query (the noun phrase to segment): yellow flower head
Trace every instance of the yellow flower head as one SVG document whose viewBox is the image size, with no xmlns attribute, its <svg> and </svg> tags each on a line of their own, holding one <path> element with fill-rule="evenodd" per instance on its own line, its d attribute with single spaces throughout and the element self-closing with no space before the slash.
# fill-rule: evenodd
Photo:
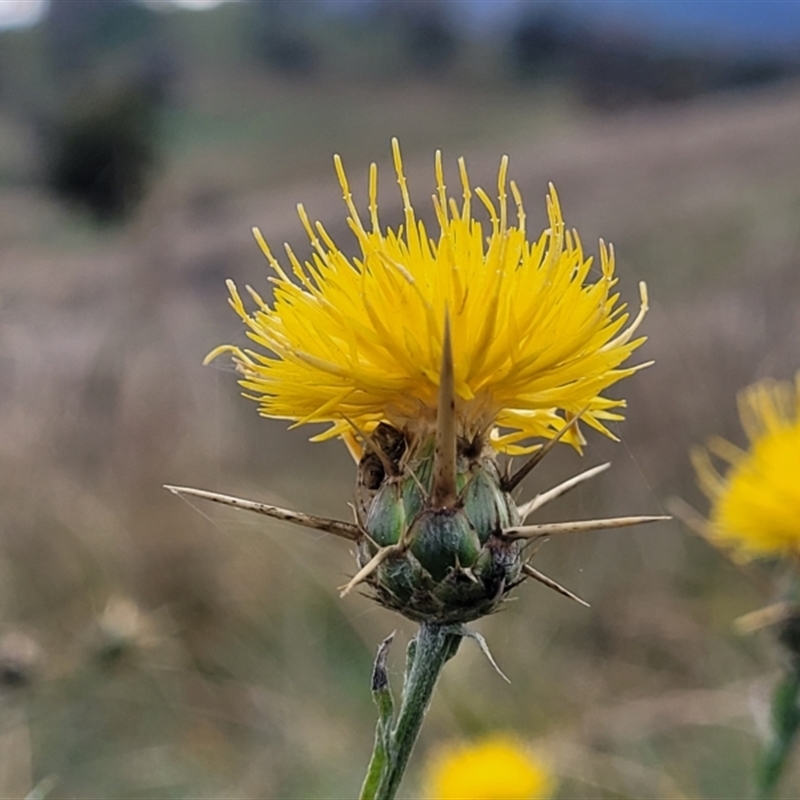
<svg viewBox="0 0 800 800">
<path fill-rule="evenodd" d="M 800 483 L 796 477 L 800 460 L 800 372 L 794 384 L 768 380 L 748 388 L 739 395 L 739 410 L 743 427 L 750 441 L 749 451 L 742 451 L 720 438 L 711 439 L 707 450 L 698 448 L 691 453 L 701 489 L 712 501 L 708 530 L 709 539 L 741 559 L 771 556 L 800 555 Z M 730 465 L 724 478 L 713 466 L 709 451 Z"/>
<path fill-rule="evenodd" d="M 555 789 L 555 780 L 547 768 L 530 754 L 520 742 L 510 736 L 492 736 L 476 743 L 445 746 L 428 763 L 426 771 L 426 796 L 431 800 L 534 800 L 551 797 Z"/>
<path fill-rule="evenodd" d="M 312 248 L 311 258 L 302 264 L 287 245 L 290 271 L 281 266 L 257 231 L 256 237 L 274 272 L 271 304 L 247 287 L 257 308 L 250 313 L 233 283 L 228 283 L 233 306 L 259 351 L 224 345 L 208 356 L 230 351 L 243 377 L 241 383 L 265 416 L 330 425 L 316 440 L 371 431 L 382 421 L 421 437 L 435 426 L 445 318 L 450 320 L 454 361 L 458 434 L 471 439 L 491 434 L 496 449 L 514 454 L 532 449 L 529 440 L 534 437 L 552 438 L 575 415 L 610 437 L 605 422 L 622 418 L 614 411 L 625 403 L 602 395 L 608 387 L 640 368 L 620 366 L 645 339 L 632 337 L 646 310 L 646 294 L 641 284 L 642 311 L 626 329 L 629 316 L 615 292 L 613 251 L 601 242 L 599 270 L 584 255 L 577 232 L 566 230 L 555 190 L 551 185 L 547 205 L 549 224 L 536 241 L 528 241 L 522 199 L 514 182 L 507 183 L 507 157 L 500 161 L 497 203 L 479 188 L 471 189 L 463 159 L 459 163 L 462 198 L 460 204 L 447 195 L 440 152 L 435 159 L 436 190 L 432 202 L 440 231 L 432 238 L 412 207 L 397 140 L 393 141 L 394 162 L 404 209 L 404 223 L 397 230 L 380 228 L 377 204 L 377 167 L 370 167 L 367 224 L 361 220 L 339 157 L 334 160 L 359 253 L 351 258 L 343 253 L 319 222 L 312 224 L 301 204 L 298 209 Z M 488 227 L 473 216 L 475 199 L 487 212 Z M 584 441 L 575 427 L 564 438 L 578 448 Z M 509 189 L 516 209 L 516 221 L 509 220 Z"/>
</svg>

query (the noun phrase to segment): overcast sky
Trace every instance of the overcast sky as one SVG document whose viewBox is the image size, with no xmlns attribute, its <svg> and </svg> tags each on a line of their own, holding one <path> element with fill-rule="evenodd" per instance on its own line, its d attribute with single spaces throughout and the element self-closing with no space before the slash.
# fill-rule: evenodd
<svg viewBox="0 0 800 800">
<path fill-rule="evenodd" d="M 43 15 L 48 4 L 48 0 L 0 0 L 0 28 L 24 27 L 38 22 Z"/>
<path fill-rule="evenodd" d="M 43 16 L 51 0 L 0 0 L 0 29 L 26 27 L 37 23 Z M 178 6 L 186 8 L 201 10 L 211 8 L 221 4 L 225 0 L 143 0 L 152 7 L 165 6 Z M 68 2 L 68 0 L 54 0 L 58 2 Z"/>
</svg>

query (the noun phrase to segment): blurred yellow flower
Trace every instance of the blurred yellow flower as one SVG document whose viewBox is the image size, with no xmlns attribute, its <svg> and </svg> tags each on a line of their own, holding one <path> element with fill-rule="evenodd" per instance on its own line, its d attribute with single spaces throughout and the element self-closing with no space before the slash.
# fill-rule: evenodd
<svg viewBox="0 0 800 800">
<path fill-rule="evenodd" d="M 771 556 L 800 555 L 800 482 L 797 477 L 800 466 L 800 372 L 794 384 L 767 380 L 747 388 L 739 395 L 739 411 L 743 427 L 750 441 L 750 449 L 744 452 L 721 438 L 711 439 L 707 449 L 697 448 L 691 453 L 701 489 L 713 501 L 706 533 L 712 541 L 742 559 Z M 715 455 L 730 465 L 724 477 L 715 469 L 710 456 Z"/>
<path fill-rule="evenodd" d="M 518 187 L 507 179 L 508 158 L 501 159 L 496 204 L 481 188 L 471 189 L 463 159 L 459 160 L 462 203 L 447 196 L 440 152 L 435 157 L 436 192 L 432 200 L 440 232 L 432 239 L 412 207 L 397 141 L 393 140 L 394 163 L 404 209 L 404 224 L 396 230 L 380 228 L 377 204 L 377 168 L 373 163 L 369 176 L 368 228 L 363 225 L 339 157 L 333 159 L 360 254 L 350 258 L 342 252 L 319 222 L 312 224 L 301 204 L 297 209 L 313 249 L 311 259 L 302 264 L 287 245 L 290 270 L 284 271 L 256 229 L 256 237 L 275 274 L 272 304 L 247 287 L 256 308 L 250 313 L 233 283 L 228 282 L 232 303 L 261 352 L 223 344 L 207 360 L 229 351 L 243 376 L 240 384 L 259 405 L 263 416 L 330 425 L 316 440 L 371 431 L 384 421 L 414 437 L 427 435 L 435 424 L 445 316 L 449 316 L 455 365 L 456 408 L 459 434 L 469 439 L 490 437 L 497 450 L 512 453 L 529 452 L 531 437 L 552 438 L 574 415 L 610 437 L 605 422 L 622 419 L 615 411 L 626 403 L 602 395 L 610 386 L 645 365 L 620 367 L 644 339 L 632 337 L 647 310 L 646 291 L 641 283 L 641 310 L 632 324 L 615 287 L 613 250 L 601 242 L 599 270 L 583 252 L 577 232 L 566 230 L 555 189 L 551 186 L 547 204 L 549 225 L 533 243 L 526 237 L 526 219 Z M 472 215 L 475 197 L 486 210 L 489 230 Z M 584 439 L 575 425 L 564 438 L 579 449 Z M 516 208 L 516 223 L 508 220 L 508 191 Z"/>
<path fill-rule="evenodd" d="M 551 797 L 555 789 L 555 780 L 543 763 L 533 757 L 519 741 L 509 736 L 497 735 L 469 744 L 456 744 L 442 747 L 427 764 L 425 779 L 425 792 L 429 800 L 531 800 Z"/>
</svg>

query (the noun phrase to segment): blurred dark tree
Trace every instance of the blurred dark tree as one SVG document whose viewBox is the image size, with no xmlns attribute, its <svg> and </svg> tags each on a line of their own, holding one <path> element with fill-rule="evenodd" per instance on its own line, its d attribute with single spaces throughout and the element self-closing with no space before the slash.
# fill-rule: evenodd
<svg viewBox="0 0 800 800">
<path fill-rule="evenodd" d="M 133 211 L 143 197 L 156 160 L 157 100 L 147 82 L 128 81 L 109 89 L 98 89 L 84 93 L 67 106 L 61 117 L 49 132 L 47 183 L 58 196 L 87 208 L 99 221 L 121 221 Z"/>
<path fill-rule="evenodd" d="M 289 0 L 269 0 L 269 2 L 254 2 L 250 8 L 250 30 L 249 34 L 257 59 L 271 70 L 288 77 L 307 77 L 317 73 L 319 66 L 319 54 L 315 43 L 309 34 L 309 17 L 307 5 Z"/>
<path fill-rule="evenodd" d="M 133 0 L 52 0 L 45 22 L 51 58 L 56 78 L 93 69 L 111 53 L 142 44 L 155 36 L 157 25 L 156 15 L 142 4 Z"/>
<path fill-rule="evenodd" d="M 777 56 L 767 55 L 742 57 L 734 61 L 727 70 L 724 77 L 725 86 L 732 88 L 743 88 L 756 87 L 782 80 L 797 74 L 800 69 L 800 59 L 791 60 L 787 58 L 782 59 Z"/>
<path fill-rule="evenodd" d="M 536 79 L 551 75 L 558 68 L 571 63 L 573 54 L 574 34 L 572 28 L 556 9 L 545 8 L 533 14 L 520 17 L 510 36 L 507 47 L 507 58 L 514 75 L 521 79 Z"/>
<path fill-rule="evenodd" d="M 377 23 L 390 30 L 398 37 L 401 57 L 405 63 L 403 69 L 426 75 L 441 74 L 451 67 L 455 61 L 459 50 L 459 40 L 453 25 L 452 11 L 447 4 L 436 0 L 427 0 L 423 2 L 409 2 L 405 0 L 380 0 L 375 9 L 375 18 Z"/>
<path fill-rule="evenodd" d="M 458 53 L 458 41 L 453 30 L 451 21 L 439 4 L 429 4 L 408 4 L 413 11 L 407 14 L 405 37 L 405 49 L 411 67 L 417 71 L 426 74 L 438 73 L 449 68 L 453 63 Z"/>
<path fill-rule="evenodd" d="M 506 57 L 512 73 L 520 79 L 551 79 L 556 77 L 573 86 L 583 103 L 596 109 L 613 110 L 645 104 L 683 101 L 714 91 L 766 84 L 798 72 L 798 65 L 776 55 L 762 57 L 736 51 L 695 46 L 673 39 L 657 40 L 652 32 L 612 24 L 590 25 L 564 7 L 554 3 L 536 7 L 533 13 L 520 16 L 508 39 Z"/>
<path fill-rule="evenodd" d="M 797 71 L 797 67 L 779 58 L 761 58 L 729 51 L 711 52 L 664 44 L 657 46 L 649 39 L 599 32 L 584 31 L 577 42 L 572 79 L 583 102 L 595 108 L 611 110 L 645 104 L 686 101 L 712 92 L 764 85 L 781 79 Z"/>
</svg>

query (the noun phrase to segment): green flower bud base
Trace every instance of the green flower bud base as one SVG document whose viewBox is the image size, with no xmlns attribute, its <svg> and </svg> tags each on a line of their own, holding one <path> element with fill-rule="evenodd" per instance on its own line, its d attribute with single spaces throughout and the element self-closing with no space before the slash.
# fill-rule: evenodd
<svg viewBox="0 0 800 800">
<path fill-rule="evenodd" d="M 509 591 L 520 582 L 522 563 L 520 545 L 499 535 L 502 529 L 519 523 L 519 515 L 513 499 L 501 489 L 500 475 L 492 452 L 468 441 L 459 441 L 456 486 L 459 494 L 454 507 L 437 508 L 432 499 L 434 441 L 429 439 L 410 451 L 401 433 L 383 424 L 376 433 L 393 443 L 391 454 L 368 449 L 360 462 L 357 495 L 359 522 L 370 537 L 359 545 L 359 566 L 366 564 L 381 547 L 407 545 L 385 560 L 366 580 L 378 602 L 417 622 L 456 624 L 474 620 L 496 610 Z"/>
</svg>

